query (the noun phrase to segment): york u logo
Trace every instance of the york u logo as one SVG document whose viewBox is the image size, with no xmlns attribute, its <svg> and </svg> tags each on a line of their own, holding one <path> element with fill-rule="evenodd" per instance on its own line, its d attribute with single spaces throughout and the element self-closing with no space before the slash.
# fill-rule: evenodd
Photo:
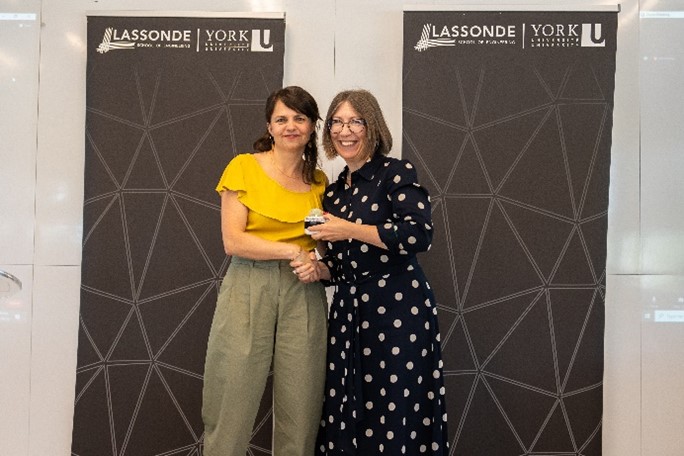
<svg viewBox="0 0 684 456">
<path fill-rule="evenodd" d="M 593 24 L 583 23 L 581 31 L 581 47 L 605 47 L 606 42 L 606 38 L 603 34 L 602 28 L 602 24 L 598 23 Z"/>
<path fill-rule="evenodd" d="M 273 44 L 270 40 L 270 29 L 261 30 L 257 29 L 252 29 L 251 50 L 253 52 L 273 52 Z"/>
</svg>

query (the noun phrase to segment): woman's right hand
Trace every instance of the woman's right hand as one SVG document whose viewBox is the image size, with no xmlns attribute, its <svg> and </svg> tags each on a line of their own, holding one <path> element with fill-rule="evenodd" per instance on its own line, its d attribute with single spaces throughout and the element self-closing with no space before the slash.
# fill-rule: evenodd
<svg viewBox="0 0 684 456">
<path fill-rule="evenodd" d="M 315 252 L 307 252 L 303 250 L 290 262 L 290 265 L 293 269 L 293 271 L 298 277 L 301 282 L 308 283 L 314 282 L 320 280 L 320 273 Z"/>
</svg>

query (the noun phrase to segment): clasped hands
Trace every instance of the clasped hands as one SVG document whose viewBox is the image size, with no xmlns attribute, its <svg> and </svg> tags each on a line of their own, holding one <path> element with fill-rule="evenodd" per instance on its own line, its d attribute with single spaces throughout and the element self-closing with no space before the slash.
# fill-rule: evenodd
<svg viewBox="0 0 684 456">
<path fill-rule="evenodd" d="M 291 260 L 290 265 L 293 269 L 293 273 L 298 276 L 300 281 L 306 283 L 311 283 L 320 280 L 320 269 L 315 251 L 308 252 L 303 249 L 296 257 Z"/>
<path fill-rule="evenodd" d="M 333 241 L 345 240 L 349 238 L 348 225 L 352 223 L 345 220 L 325 212 L 324 217 L 326 221 L 325 223 L 308 227 L 311 234 L 312 239 L 319 241 Z M 309 252 L 302 251 L 289 263 L 295 273 L 301 282 L 308 283 L 315 282 L 321 279 L 322 267 L 317 258 L 315 251 Z"/>
</svg>

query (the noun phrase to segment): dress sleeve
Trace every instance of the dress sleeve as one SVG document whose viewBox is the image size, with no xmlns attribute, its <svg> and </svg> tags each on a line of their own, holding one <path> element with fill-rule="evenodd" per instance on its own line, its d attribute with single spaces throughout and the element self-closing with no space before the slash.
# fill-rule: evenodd
<svg viewBox="0 0 684 456">
<path fill-rule="evenodd" d="M 325 286 L 331 286 L 336 284 L 341 276 L 342 275 L 340 263 L 331 255 L 332 245 L 329 241 L 328 243 L 326 255 L 321 258 L 321 261 L 327 266 L 330 273 L 331 278 L 328 280 L 321 280 L 321 283 Z"/>
<path fill-rule="evenodd" d="M 378 230 L 380 238 L 390 251 L 405 254 L 414 254 L 419 252 L 426 251 L 430 248 L 433 234 L 430 199 L 427 191 L 418 183 L 416 170 L 408 160 L 396 160 L 389 166 L 384 184 L 393 210 L 393 219 L 378 226 Z"/>
</svg>

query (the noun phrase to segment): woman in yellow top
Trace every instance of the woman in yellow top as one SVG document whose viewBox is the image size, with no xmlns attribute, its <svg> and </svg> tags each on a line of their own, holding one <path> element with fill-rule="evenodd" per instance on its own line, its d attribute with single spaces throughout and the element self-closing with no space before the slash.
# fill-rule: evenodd
<svg viewBox="0 0 684 456">
<path fill-rule="evenodd" d="M 312 208 L 321 208 L 321 198 L 327 182 L 325 175 L 317 166 L 316 122 L 320 119 L 317 104 L 309 93 L 295 85 L 274 92 L 268 97 L 265 110 L 267 131 L 254 144 L 255 153 L 237 155 L 226 167 L 217 187 L 221 200 L 221 228 L 225 253 L 233 256 L 220 290 L 209 338 L 205 369 L 202 413 L 205 426 L 204 451 L 205 456 L 245 456 L 271 365 L 273 362 L 273 397 L 274 414 L 273 455 L 312 455 L 320 419 L 324 388 L 327 307 L 326 296 L 312 263 L 316 242 L 304 233 L 304 218 Z"/>
</svg>

